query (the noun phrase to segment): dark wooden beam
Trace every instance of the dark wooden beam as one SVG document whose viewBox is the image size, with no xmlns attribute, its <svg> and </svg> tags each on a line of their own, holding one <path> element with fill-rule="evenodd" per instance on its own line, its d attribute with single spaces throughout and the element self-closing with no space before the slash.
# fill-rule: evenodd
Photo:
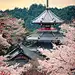
<svg viewBox="0 0 75 75">
<path fill-rule="evenodd" d="M 47 0 L 47 9 L 49 6 L 49 1 Z"/>
</svg>

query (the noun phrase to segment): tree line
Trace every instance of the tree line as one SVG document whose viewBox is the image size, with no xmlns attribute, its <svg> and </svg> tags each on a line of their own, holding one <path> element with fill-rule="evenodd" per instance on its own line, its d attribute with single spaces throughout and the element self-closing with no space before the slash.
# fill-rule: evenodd
<svg viewBox="0 0 75 75">
<path fill-rule="evenodd" d="M 38 4 L 32 4 L 29 9 L 27 8 L 22 8 L 24 9 L 20 8 L 15 8 L 12 10 L 5 10 L 4 12 L 9 14 L 13 16 L 11 17 L 22 18 L 23 19 L 25 23 L 24 24 L 25 27 L 30 30 L 34 30 L 40 26 L 36 25 L 33 25 L 31 22 L 34 18 L 41 14 L 45 9 L 46 7 L 41 4 L 37 5 Z M 75 19 L 75 6 L 68 6 L 60 9 L 56 8 L 51 8 L 49 9 L 62 19 L 66 21 L 67 22 L 68 20 L 68 22 L 72 20 L 73 19 Z"/>
</svg>

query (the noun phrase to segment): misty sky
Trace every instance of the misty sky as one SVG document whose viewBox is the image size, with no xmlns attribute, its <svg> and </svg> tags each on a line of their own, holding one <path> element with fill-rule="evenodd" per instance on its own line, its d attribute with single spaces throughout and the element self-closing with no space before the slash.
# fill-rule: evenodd
<svg viewBox="0 0 75 75">
<path fill-rule="evenodd" d="M 46 0 L 0 0 L 0 10 L 11 9 L 12 9 L 16 7 L 23 8 L 24 7 L 28 7 L 34 3 L 41 4 L 45 5 L 46 4 Z M 71 5 L 75 5 L 75 0 L 49 0 L 49 7 L 56 7 L 60 8 Z"/>
</svg>

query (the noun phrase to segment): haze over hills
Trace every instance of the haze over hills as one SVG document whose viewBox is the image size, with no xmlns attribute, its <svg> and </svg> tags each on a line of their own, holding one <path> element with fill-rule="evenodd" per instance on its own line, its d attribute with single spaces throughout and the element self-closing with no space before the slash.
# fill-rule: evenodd
<svg viewBox="0 0 75 75">
<path fill-rule="evenodd" d="M 14 9 L 15 7 L 24 8 L 24 7 L 29 8 L 30 6 L 31 5 L 37 3 L 37 4 L 41 4 L 46 5 L 46 1 L 48 0 L 0 0 L 0 9 L 3 10 L 10 9 Z M 61 8 L 72 5 L 75 5 L 75 0 L 49 0 L 48 4 L 49 2 L 49 7 L 54 7 Z"/>
<path fill-rule="evenodd" d="M 25 25 L 24 26 L 30 30 L 34 30 L 39 27 L 37 26 L 39 25 L 34 25 L 31 23 L 31 19 L 32 20 L 44 11 L 46 7 L 40 4 L 39 5 L 35 4 L 32 4 L 29 9 L 25 8 L 21 9 L 23 8 L 15 8 L 12 10 L 8 10 L 2 11 L 0 12 L 6 13 L 10 15 L 12 15 L 12 17 L 20 18 L 24 19 L 25 23 Z M 66 21 L 72 21 L 70 20 L 75 19 L 75 6 L 68 6 L 66 7 L 61 9 L 55 8 L 50 8 L 50 10 L 54 12 L 54 13 L 62 19 Z"/>
</svg>

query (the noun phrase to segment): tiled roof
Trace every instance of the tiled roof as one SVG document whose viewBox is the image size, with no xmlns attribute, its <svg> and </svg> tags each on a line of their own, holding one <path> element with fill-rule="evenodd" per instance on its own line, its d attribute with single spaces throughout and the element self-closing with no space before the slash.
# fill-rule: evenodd
<svg viewBox="0 0 75 75">
<path fill-rule="evenodd" d="M 63 38 L 63 34 L 58 32 L 59 33 L 54 32 L 56 33 L 50 32 L 44 32 L 46 33 L 43 32 L 39 34 L 35 34 L 35 33 L 30 36 L 27 37 L 27 40 L 31 40 L 40 41 L 47 41 L 58 40 L 62 40 Z"/>
<path fill-rule="evenodd" d="M 42 23 L 63 23 L 63 20 L 61 19 L 52 12 L 51 10 L 47 9 L 46 10 L 33 20 L 32 19 L 32 23 L 39 23 L 37 24 Z"/>
<path fill-rule="evenodd" d="M 15 48 L 13 51 L 9 52 L 6 56 L 5 54 L 6 59 L 9 55 L 10 57 L 11 58 L 7 60 L 10 60 L 14 58 L 20 53 L 22 53 L 28 57 L 33 60 L 37 59 L 35 58 L 43 59 L 43 57 L 39 56 L 39 55 L 32 51 L 28 48 L 27 48 L 23 45 L 18 46 L 22 49 L 18 50 L 18 48 Z"/>
</svg>

